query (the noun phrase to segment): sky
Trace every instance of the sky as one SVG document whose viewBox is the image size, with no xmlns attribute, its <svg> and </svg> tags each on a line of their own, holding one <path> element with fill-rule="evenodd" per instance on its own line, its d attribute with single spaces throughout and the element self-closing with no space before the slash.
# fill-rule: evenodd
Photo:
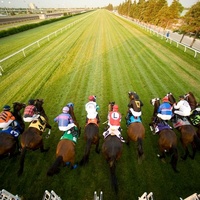
<svg viewBox="0 0 200 200">
<path fill-rule="evenodd" d="M 33 3 L 39 8 L 83 8 L 87 7 L 86 8 L 90 7 L 91 8 L 100 7 L 104 7 L 110 4 L 114 5 L 112 6 L 117 6 L 121 3 L 123 3 L 127 0 L 0 0 L 1 1 L 1 5 L 0 7 L 6 7 L 23 8 L 27 8 L 29 4 L 29 3 Z M 199 1 L 197 0 L 179 0 L 180 3 L 185 7 L 190 7 Z M 170 5 L 173 0 L 166 0 L 168 1 L 168 5 Z M 133 3 L 134 0 L 132 0 Z M 137 1 L 139 0 L 135 0 Z"/>
</svg>

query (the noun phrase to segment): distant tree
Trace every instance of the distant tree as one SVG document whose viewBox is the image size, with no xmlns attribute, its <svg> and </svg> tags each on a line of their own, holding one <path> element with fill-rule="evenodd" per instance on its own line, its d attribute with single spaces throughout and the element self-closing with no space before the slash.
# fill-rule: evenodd
<svg viewBox="0 0 200 200">
<path fill-rule="evenodd" d="M 192 47 L 197 37 L 199 36 L 200 32 L 200 2 L 197 2 L 197 3 L 193 5 L 185 15 L 183 18 L 183 24 L 180 28 L 180 30 L 183 34 L 183 35 L 180 42 L 182 42 L 183 38 L 184 38 L 185 34 L 190 33 L 194 33 L 194 38 L 191 44 L 190 43 L 190 47 Z"/>
<path fill-rule="evenodd" d="M 108 11 L 113 11 L 113 6 L 114 5 L 110 4 L 104 9 L 110 10 Z"/>
</svg>

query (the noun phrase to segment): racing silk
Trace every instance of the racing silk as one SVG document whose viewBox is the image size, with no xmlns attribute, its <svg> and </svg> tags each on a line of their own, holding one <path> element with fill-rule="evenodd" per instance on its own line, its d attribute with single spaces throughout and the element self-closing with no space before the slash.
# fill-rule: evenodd
<svg viewBox="0 0 200 200">
<path fill-rule="evenodd" d="M 15 120 L 15 118 L 11 112 L 9 111 L 2 111 L 0 114 L 0 123 L 4 123 L 10 121 L 8 120 L 13 120 L 11 121 Z"/>
<path fill-rule="evenodd" d="M 190 116 L 191 108 L 189 104 L 186 100 L 183 99 L 181 100 L 177 103 L 178 104 L 173 106 L 175 107 L 173 108 L 178 109 L 180 110 L 176 110 L 173 112 L 175 113 L 182 116 Z"/>
<path fill-rule="evenodd" d="M 90 101 L 85 105 L 85 109 L 87 113 L 87 117 L 88 119 L 92 119 L 96 118 L 97 114 L 98 114 L 97 111 L 99 108 L 99 107 L 96 102 Z"/>
<path fill-rule="evenodd" d="M 24 111 L 24 117 L 33 117 L 33 116 L 36 112 L 37 111 L 35 106 L 33 105 L 30 105 L 26 106 L 26 107 Z"/>
<path fill-rule="evenodd" d="M 119 112 L 111 111 L 110 113 L 109 111 L 108 118 L 108 125 L 113 126 L 119 126 L 120 127 L 121 118 L 121 114 Z"/>
<path fill-rule="evenodd" d="M 59 115 L 53 120 L 58 123 L 58 126 L 62 126 L 65 127 L 69 125 L 67 124 L 73 123 L 73 120 L 70 114 L 66 113 L 63 113 Z"/>
<path fill-rule="evenodd" d="M 167 102 L 163 102 L 159 107 L 157 112 L 163 115 L 168 115 L 172 116 L 172 106 Z"/>
<path fill-rule="evenodd" d="M 143 104 L 139 99 L 137 100 L 131 100 L 129 104 L 128 105 L 129 108 L 131 108 L 136 112 L 141 112 L 141 108 L 143 105 Z"/>
</svg>

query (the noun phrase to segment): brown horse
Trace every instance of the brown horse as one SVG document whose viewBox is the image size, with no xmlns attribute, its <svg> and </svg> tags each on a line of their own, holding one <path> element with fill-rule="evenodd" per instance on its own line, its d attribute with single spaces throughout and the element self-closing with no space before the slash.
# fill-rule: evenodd
<svg viewBox="0 0 200 200">
<path fill-rule="evenodd" d="M 32 121 L 27 130 L 24 131 L 21 136 L 21 148 L 22 146 L 20 161 L 20 168 L 18 172 L 18 175 L 21 175 L 23 172 L 24 166 L 25 154 L 28 149 L 31 150 L 35 150 L 40 149 L 41 152 L 45 152 L 49 150 L 49 148 L 45 149 L 44 147 L 42 134 L 45 130 L 47 128 L 51 129 L 51 127 L 49 123 L 48 124 L 48 119 L 42 105 L 43 105 L 44 102 L 43 99 L 36 99 L 35 102 L 36 107 L 39 113 L 40 113 L 40 117 L 36 120 Z"/>
<path fill-rule="evenodd" d="M 64 165 L 62 166 L 70 165 L 71 167 L 71 169 L 75 169 L 78 166 L 75 163 L 75 144 L 72 140 L 66 139 L 61 139 L 58 144 L 56 150 L 56 159 L 52 166 L 48 169 L 47 175 L 49 176 L 53 176 L 54 174 L 59 173 L 60 169 L 59 168 L 62 163 Z"/>
<path fill-rule="evenodd" d="M 105 158 L 109 165 L 111 177 L 111 183 L 113 188 L 116 193 L 118 192 L 118 185 L 116 175 L 116 164 L 117 160 L 119 160 L 121 156 L 123 147 L 123 144 L 117 136 L 113 135 L 110 135 L 104 139 L 104 142 L 102 146 L 102 152 Z"/>
<path fill-rule="evenodd" d="M 86 142 L 85 150 L 84 155 L 81 160 L 80 163 L 80 165 L 85 165 L 89 160 L 90 150 L 93 144 L 94 146 L 95 144 L 95 149 L 96 153 L 100 154 L 99 145 L 99 139 L 100 141 L 99 132 L 99 125 L 98 127 L 96 120 L 95 122 L 91 121 L 91 124 L 89 121 L 88 124 L 86 124 L 84 132 L 84 138 Z"/>
<path fill-rule="evenodd" d="M 20 134 L 24 131 L 25 125 L 21 116 L 20 110 L 21 111 L 24 107 L 25 109 L 25 103 L 15 102 L 13 104 L 13 109 L 12 113 L 15 117 L 15 122 L 16 120 L 17 125 L 14 130 L 10 127 L 10 129 L 7 129 L 7 131 L 3 130 L 0 133 L 0 156 L 3 157 L 7 155 L 14 155 L 17 147 L 19 150 L 19 143 L 18 138 Z M 6 132 L 8 131 L 8 133 Z M 9 131 L 10 130 L 12 131 Z"/>
<path fill-rule="evenodd" d="M 59 173 L 60 169 L 59 168 L 62 163 L 64 167 L 65 165 L 66 167 L 66 163 L 70 165 L 71 165 L 71 169 L 73 169 L 77 167 L 77 166 L 75 163 L 75 146 L 76 142 L 75 142 L 80 135 L 81 127 L 80 129 L 79 124 L 77 120 L 76 119 L 74 112 L 74 105 L 73 103 L 69 103 L 66 105 L 70 108 L 69 113 L 71 115 L 74 122 L 74 123 L 77 127 L 76 133 L 73 133 L 73 135 L 65 133 L 67 134 L 63 136 L 62 136 L 60 140 L 57 145 L 56 152 L 56 159 L 52 166 L 49 169 L 47 173 L 48 176 L 51 176 L 57 173 Z M 73 141 L 73 137 L 77 137 L 75 139 L 75 141 Z M 65 137 L 66 136 L 68 137 Z"/>
<path fill-rule="evenodd" d="M 128 134 L 127 142 L 126 142 L 129 146 L 130 141 L 137 142 L 137 150 L 138 154 L 138 158 L 139 160 L 144 153 L 143 150 L 143 140 L 145 136 L 145 129 L 141 121 L 139 122 L 133 122 L 128 126 L 127 131 L 127 136 Z"/>
<path fill-rule="evenodd" d="M 200 148 L 200 140 L 197 135 L 194 126 L 192 126 L 187 120 L 187 125 L 182 125 L 176 128 L 180 131 L 181 135 L 181 136 L 180 140 L 185 151 L 185 154 L 181 158 L 185 160 L 187 157 L 188 156 L 192 159 L 194 159 L 196 152 L 197 147 L 199 150 Z M 172 93 L 168 93 L 167 95 L 170 103 L 173 105 L 176 101 Z M 188 146 L 191 145 L 192 149 L 192 155 L 189 154 Z"/>
<path fill-rule="evenodd" d="M 165 158 L 165 152 L 168 152 L 171 156 L 171 162 L 170 162 L 174 171 L 177 172 L 178 172 L 177 167 L 178 158 L 177 143 L 177 137 L 174 131 L 169 128 L 165 128 L 159 131 L 159 137 L 158 144 L 161 155 L 158 154 L 158 157 L 161 159 Z M 149 124 L 151 125 L 157 123 L 157 111 L 160 104 L 160 100 L 159 98 L 155 98 L 150 100 L 150 103 L 154 106 L 154 110 L 151 123 Z"/>
</svg>

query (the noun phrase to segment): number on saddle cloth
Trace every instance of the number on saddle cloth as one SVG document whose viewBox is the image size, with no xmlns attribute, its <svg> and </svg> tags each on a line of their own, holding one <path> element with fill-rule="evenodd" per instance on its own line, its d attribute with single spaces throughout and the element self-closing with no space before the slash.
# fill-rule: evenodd
<svg viewBox="0 0 200 200">
<path fill-rule="evenodd" d="M 1 130 L 0 133 L 6 133 L 11 135 L 15 138 L 16 138 L 20 135 L 21 131 L 20 127 L 17 127 L 17 125 L 14 129 L 12 126 L 8 126 L 8 127 Z"/>
<path fill-rule="evenodd" d="M 199 124 L 200 124 L 200 112 L 196 111 L 198 110 L 193 110 L 192 114 L 190 116 L 190 121 L 193 123 L 191 124 L 195 126 Z"/>
</svg>

